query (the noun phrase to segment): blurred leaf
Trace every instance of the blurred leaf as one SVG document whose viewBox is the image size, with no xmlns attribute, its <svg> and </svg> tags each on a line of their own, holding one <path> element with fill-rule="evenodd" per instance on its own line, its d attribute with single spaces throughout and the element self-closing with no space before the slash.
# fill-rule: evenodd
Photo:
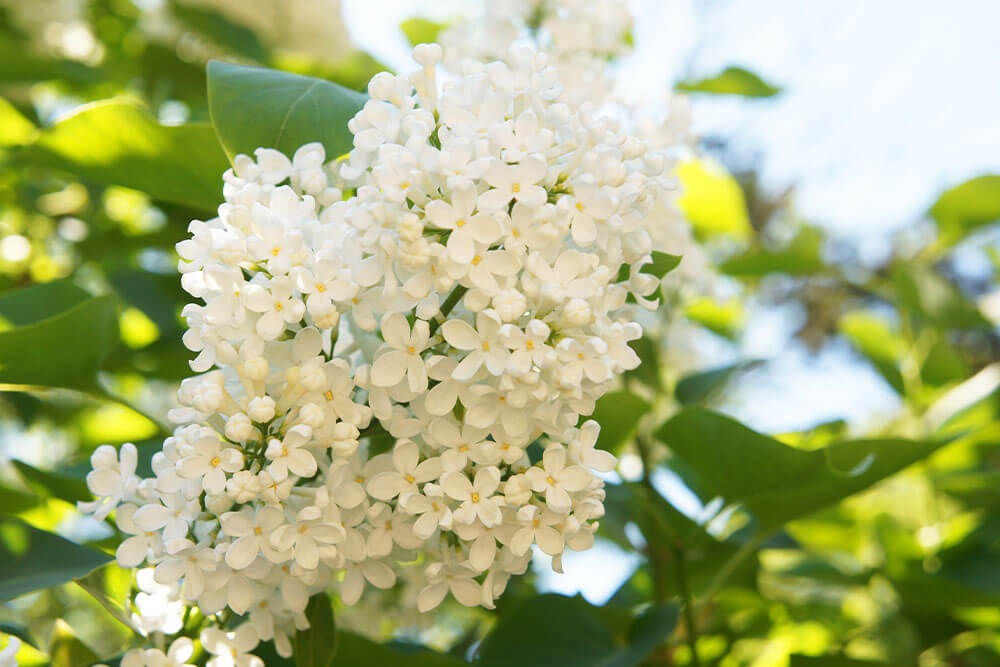
<svg viewBox="0 0 1000 667">
<path fill-rule="evenodd" d="M 63 619 L 58 619 L 55 624 L 49 649 L 52 665 L 60 667 L 90 667 L 100 662 L 98 656 L 76 636 L 71 627 Z"/>
<path fill-rule="evenodd" d="M 437 42 L 439 33 L 447 27 L 447 24 L 432 21 L 419 17 L 412 17 L 401 22 L 400 27 L 411 46 L 415 46 L 419 44 Z"/>
<path fill-rule="evenodd" d="M 35 285 L 0 293 L 0 318 L 15 326 L 25 326 L 59 314 L 77 305 L 91 297 L 90 293 L 69 280 L 59 280 L 53 282 Z"/>
<path fill-rule="evenodd" d="M 337 637 L 337 653 L 334 665 L 376 665 L 380 667 L 458 667 L 469 663 L 454 657 L 434 651 L 423 646 L 401 642 L 377 643 L 352 632 L 340 631 Z"/>
<path fill-rule="evenodd" d="M 637 380 L 650 388 L 658 390 L 662 388 L 662 382 L 660 374 L 660 368 L 658 342 L 646 334 L 638 340 L 629 341 L 629 346 L 635 351 L 641 362 L 638 367 L 625 373 L 626 383 L 632 379 Z"/>
<path fill-rule="evenodd" d="M 350 151 L 353 145 L 353 137 L 346 124 L 364 105 L 366 96 L 327 81 L 264 68 L 246 67 L 212 60 L 208 66 L 208 96 L 213 125 L 228 155 L 232 158 L 237 154 L 252 154 L 257 147 L 275 148 L 290 157 L 301 145 L 315 141 L 324 144 L 328 161 Z"/>
<path fill-rule="evenodd" d="M 280 52 L 273 57 L 272 61 L 276 67 L 284 71 L 327 80 L 354 91 L 365 92 L 372 77 L 380 72 L 391 71 L 389 67 L 366 52 L 359 50 L 355 50 L 347 55 L 332 61 L 317 61 L 304 55 L 290 52 Z"/>
<path fill-rule="evenodd" d="M 48 80 L 61 79 L 76 83 L 90 83 L 100 80 L 102 74 L 101 70 L 70 60 L 54 59 L 31 54 L 28 47 L 5 38 L 0 38 L 0 82 L 19 83 L 35 83 Z"/>
<path fill-rule="evenodd" d="M 54 471 L 41 470 L 19 460 L 11 460 L 11 463 L 21 476 L 27 485 L 40 496 L 56 497 L 69 502 L 86 501 L 92 500 L 92 496 L 83 478 L 59 473 Z"/>
<path fill-rule="evenodd" d="M 872 312 L 859 310 L 844 314 L 837 323 L 838 330 L 860 353 L 868 359 L 879 373 L 897 393 L 903 394 L 903 381 L 898 364 L 905 351 L 905 343 L 899 335 L 893 331 L 889 321 Z"/>
<path fill-rule="evenodd" d="M 87 299 L 60 313 L 37 321 L 32 321 L 35 317 L 47 315 L 45 303 L 50 294 L 63 305 L 71 299 L 70 293 L 81 294 L 64 282 L 32 287 L 30 294 L 44 303 L 32 303 L 21 296 L 13 296 L 15 307 L 10 307 L 7 299 L 0 300 L 0 314 L 23 325 L 0 333 L 0 385 L 16 388 L 39 387 L 60 387 L 103 394 L 97 379 L 97 372 L 117 341 L 117 322 L 114 298 L 106 295 Z"/>
<path fill-rule="evenodd" d="M 327 593 L 318 593 L 309 599 L 305 612 L 310 627 L 305 630 L 297 630 L 294 639 L 294 653 L 296 664 L 300 667 L 327 667 L 332 664 L 336 650 L 336 639 L 337 635 L 331 599 Z"/>
<path fill-rule="evenodd" d="M 20 146 L 31 142 L 37 132 L 35 125 L 21 114 L 8 100 L 0 97 L 0 147 Z"/>
<path fill-rule="evenodd" d="M 120 185 L 147 193 L 154 199 L 183 204 L 214 213 L 222 199 L 222 174 L 229 166 L 210 125 L 199 123 L 176 126 L 161 126 L 149 113 L 135 102 L 118 99 L 89 104 L 45 131 L 34 144 L 26 148 L 28 159 L 54 168 L 63 169 L 84 178 L 107 184 Z"/>
<path fill-rule="evenodd" d="M 959 290 L 946 279 L 929 267 L 915 263 L 900 263 L 893 267 L 891 276 L 893 285 L 899 301 L 904 307 L 934 324 L 943 328 L 961 329 L 982 327 L 986 328 L 991 326 L 980 312 L 975 304 L 964 296 Z"/>
<path fill-rule="evenodd" d="M 746 372 L 755 369 L 765 362 L 761 360 L 749 360 L 685 376 L 676 384 L 675 395 L 678 401 L 683 405 L 706 402 L 723 391 L 730 381 Z"/>
<path fill-rule="evenodd" d="M 783 248 L 774 250 L 763 247 L 754 248 L 742 254 L 729 258 L 720 265 L 720 270 L 726 274 L 742 277 L 759 277 L 772 273 L 780 273 L 796 276 L 810 275 L 821 271 L 825 265 L 821 257 L 820 248 L 823 237 L 822 231 L 814 227 L 803 226 L 792 240 Z"/>
<path fill-rule="evenodd" d="M 962 380 L 969 376 L 969 367 L 958 350 L 943 337 L 939 337 L 928 352 L 921 370 L 921 377 L 923 382 L 930 385 L 938 386 Z"/>
<path fill-rule="evenodd" d="M 480 667 L 515 665 L 526 667 L 630 667 L 638 664 L 673 632 L 677 620 L 676 605 L 655 605 L 626 625 L 627 636 L 619 643 L 606 623 L 605 609 L 595 607 L 579 596 L 569 597 L 552 594 L 543 594 L 536 597 L 525 599 L 502 613 L 500 619 L 480 645 L 474 664 Z"/>
<path fill-rule="evenodd" d="M 263 63 L 268 60 L 268 52 L 252 30 L 231 20 L 220 13 L 208 8 L 189 5 L 174 0 L 170 5 L 171 13 L 183 26 L 206 37 L 210 41 L 235 55 L 241 56 L 257 62 Z"/>
<path fill-rule="evenodd" d="M 715 333 L 730 340 L 735 340 L 744 323 L 745 314 L 742 302 L 735 298 L 723 304 L 715 301 L 705 296 L 690 303 L 684 309 L 685 316 Z"/>
<path fill-rule="evenodd" d="M 792 519 L 803 516 L 855 493 L 925 457 L 944 443 L 938 442 L 916 442 L 897 439 L 842 441 L 814 451 L 799 450 L 756 432 L 730 418 L 701 408 L 688 407 L 669 420 L 657 432 L 657 436 L 694 470 L 700 483 L 712 493 L 730 503 L 741 503 L 756 517 L 764 531 L 768 532 Z"/>
<path fill-rule="evenodd" d="M 747 97 L 762 98 L 771 97 L 779 93 L 781 89 L 766 82 L 753 72 L 740 67 L 730 66 L 715 76 L 693 81 L 683 81 L 676 84 L 675 89 L 683 92 L 694 93 L 703 93 L 719 95 L 737 95 Z"/>
<path fill-rule="evenodd" d="M 1000 220 L 1000 175 L 990 174 L 971 179 L 944 192 L 930 210 L 930 214 L 937 224 L 940 234 L 941 243 L 952 246 L 977 228 Z"/>
<path fill-rule="evenodd" d="M 84 575 L 101 565 L 111 560 L 110 556 L 95 550 L 80 546 L 54 534 L 39 530 L 19 520 L 8 517 L 0 517 L 0 562 L 4 563 L 0 571 L 0 601 L 12 599 L 33 591 L 53 587 Z"/>
<path fill-rule="evenodd" d="M 675 172 L 680 181 L 683 192 L 677 203 L 691 224 L 695 234 L 700 240 L 716 236 L 727 236 L 746 241 L 753 234 L 744 194 L 738 182 L 718 162 L 707 160 L 689 160 L 680 164 Z"/>
<path fill-rule="evenodd" d="M 888 667 L 889 663 L 855 659 L 840 655 L 807 656 L 798 654 L 789 655 L 789 667 L 877 667 L 881 665 Z"/>
<path fill-rule="evenodd" d="M 617 454 L 623 444 L 629 440 L 635 432 L 639 419 L 649 411 L 651 406 L 647 401 L 627 391 L 614 391 L 606 394 L 597 401 L 592 418 L 602 426 L 596 447 Z"/>
<path fill-rule="evenodd" d="M 18 491 L 0 486 L 0 507 L 4 514 L 14 515 L 36 507 L 40 501 L 37 497 Z"/>
</svg>

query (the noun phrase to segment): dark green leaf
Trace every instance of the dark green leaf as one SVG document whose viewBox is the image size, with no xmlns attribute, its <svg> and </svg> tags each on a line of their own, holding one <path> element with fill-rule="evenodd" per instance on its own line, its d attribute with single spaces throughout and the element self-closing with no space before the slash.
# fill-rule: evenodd
<svg viewBox="0 0 1000 667">
<path fill-rule="evenodd" d="M 703 93 L 721 95 L 737 95 L 747 97 L 762 98 L 771 97 L 779 93 L 781 89 L 766 82 L 757 75 L 741 67 L 731 66 L 713 77 L 692 81 L 684 81 L 675 85 L 676 90 L 692 93 Z"/>
<path fill-rule="evenodd" d="M 758 367 L 764 362 L 760 360 L 751 360 L 737 363 L 686 376 L 677 383 L 675 390 L 675 396 L 682 405 L 707 402 L 723 391 L 730 381 L 742 374 Z"/>
<path fill-rule="evenodd" d="M 222 174 L 229 166 L 211 127 L 203 122 L 174 126 L 162 126 L 141 106 L 129 100 L 108 100 L 87 105 L 42 133 L 38 140 L 26 149 L 26 158 L 37 163 L 71 172 L 85 179 L 127 187 L 145 192 L 153 199 L 188 205 L 203 211 L 214 212 L 222 200 Z"/>
<path fill-rule="evenodd" d="M 21 476 L 29 487 L 41 496 L 55 497 L 69 502 L 86 501 L 93 499 L 83 478 L 64 474 L 54 471 L 41 470 L 19 460 L 12 460 L 11 463 Z"/>
<path fill-rule="evenodd" d="M 32 83 L 56 79 L 68 80 L 77 83 L 89 83 L 101 79 L 101 70 L 71 60 L 54 59 L 32 54 L 27 46 L 5 38 L 0 38 L 0 81 L 13 83 L 18 82 Z"/>
<path fill-rule="evenodd" d="M 513 664 L 522 667 L 581 667 L 600 664 L 615 655 L 617 648 L 611 633 L 597 618 L 593 607 L 579 596 L 573 598 L 552 594 L 546 594 L 522 601 L 506 613 L 483 640 L 476 657 L 475 664 L 481 667 L 506 667 Z"/>
<path fill-rule="evenodd" d="M 930 210 L 930 214 L 937 223 L 942 243 L 951 245 L 959 241 L 976 228 L 1000 220 L 1000 175 L 991 174 L 978 177 L 958 185 L 944 192 Z"/>
<path fill-rule="evenodd" d="M 69 280 L 60 280 L 52 282 L 34 285 L 0 294 L 0 317 L 15 326 L 25 326 L 59 314 L 77 305 L 90 297 L 90 293 Z"/>
<path fill-rule="evenodd" d="M 332 664 L 337 647 L 337 636 L 331 598 L 325 593 L 319 593 L 310 598 L 305 613 L 310 625 L 307 630 L 298 630 L 295 635 L 294 646 L 294 653 L 296 662 L 299 667 L 327 667 Z"/>
<path fill-rule="evenodd" d="M 789 667 L 869 667 L 888 666 L 889 663 L 856 659 L 841 655 L 834 654 L 818 656 L 807 656 L 798 654 L 794 654 L 789 657 Z"/>
<path fill-rule="evenodd" d="M 440 653 L 419 645 L 396 642 L 379 644 L 352 632 L 341 631 L 338 635 L 337 657 L 334 665 L 371 665 L 381 667 L 458 667 L 468 663 L 455 657 Z"/>
<path fill-rule="evenodd" d="M 814 451 L 799 450 L 756 432 L 730 418 L 701 408 L 689 407 L 674 416 L 658 430 L 657 436 L 694 471 L 703 487 L 730 503 L 740 503 L 755 516 L 764 530 L 769 531 L 792 519 L 803 516 L 857 492 L 925 457 L 940 446 L 943 442 L 917 442 L 902 440 L 863 440 L 838 442 Z"/>
<path fill-rule="evenodd" d="M 628 645 L 618 650 L 617 654 L 602 664 L 608 667 L 625 667 L 639 664 L 655 649 L 669 638 L 676 627 L 679 616 L 679 608 L 677 603 L 658 603 L 648 607 L 634 619 L 628 633 Z"/>
<path fill-rule="evenodd" d="M 30 592 L 59 585 L 86 574 L 97 567 L 111 560 L 108 555 L 76 544 L 54 534 L 42 531 L 11 517 L 0 517 L 0 562 L 4 563 L 0 571 L 0 601 L 12 599 Z"/>
<path fill-rule="evenodd" d="M 180 22 L 184 26 L 202 35 L 218 46 L 222 47 L 233 54 L 263 63 L 268 60 L 268 53 L 252 30 L 231 20 L 220 13 L 211 9 L 174 1 L 170 3 L 171 12 Z"/>
<path fill-rule="evenodd" d="M 440 32 L 448 26 L 446 24 L 432 21 L 418 17 L 413 17 L 400 22 L 400 27 L 411 46 L 415 46 L 419 44 L 436 42 Z"/>
<path fill-rule="evenodd" d="M 87 299 L 56 315 L 32 322 L 33 318 L 46 315 L 46 308 L 34 305 L 26 306 L 27 300 L 14 296 L 5 312 L 14 313 L 13 317 L 4 314 L 8 319 L 30 323 L 0 333 L 0 384 L 12 388 L 43 387 L 58 387 L 101 393 L 97 380 L 97 371 L 117 341 L 117 323 L 114 299 L 110 296 L 100 296 Z M 50 292 L 61 303 L 68 303 L 72 298 L 72 289 L 65 283 L 55 283 L 31 288 L 33 296 L 45 300 Z"/>
<path fill-rule="evenodd" d="M 662 388 L 662 381 L 660 373 L 658 342 L 649 336 L 644 337 L 629 342 L 629 346 L 634 350 L 641 362 L 638 367 L 625 373 L 626 382 L 633 379 L 637 380 L 650 388 L 658 390 Z"/>
<path fill-rule="evenodd" d="M 350 151 L 353 145 L 353 137 L 346 124 L 366 102 L 366 96 L 328 81 L 263 68 L 247 67 L 212 60 L 208 66 L 208 95 L 212 122 L 227 154 L 232 158 L 237 154 L 252 154 L 257 147 L 274 148 L 290 156 L 305 143 L 320 142 L 325 146 L 327 159 L 334 159 Z"/>
<path fill-rule="evenodd" d="M 649 411 L 651 406 L 647 401 L 627 391 L 614 391 L 606 394 L 598 400 L 592 418 L 601 425 L 601 430 L 597 444 L 598 448 L 615 453 L 630 439 L 635 432 L 639 419 Z"/>
</svg>

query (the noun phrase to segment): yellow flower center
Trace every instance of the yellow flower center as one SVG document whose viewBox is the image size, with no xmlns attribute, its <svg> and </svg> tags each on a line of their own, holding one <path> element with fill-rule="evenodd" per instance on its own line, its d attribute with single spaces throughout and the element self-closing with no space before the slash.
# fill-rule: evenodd
<svg viewBox="0 0 1000 667">
<path fill-rule="evenodd" d="M 280 254 L 281 250 L 279 247 L 274 247 L 271 252 L 272 256 L 276 257 Z"/>
<path fill-rule="evenodd" d="M 316 287 L 317 292 L 322 293 L 326 291 L 326 286 L 321 283 L 317 283 L 315 287 Z"/>
<path fill-rule="evenodd" d="M 480 255 L 475 255 L 471 261 L 472 265 L 477 265 L 481 262 L 482 258 Z"/>
<path fill-rule="evenodd" d="M 216 456 L 211 460 L 210 464 L 213 468 L 217 467 L 220 463 L 221 462 L 220 457 Z"/>
<path fill-rule="evenodd" d="M 577 202 L 575 205 L 575 207 L 577 210 L 582 212 L 584 207 L 582 203 L 581 202 Z"/>
<path fill-rule="evenodd" d="M 467 222 L 463 219 L 460 219 L 455 222 L 456 228 L 463 228 L 466 223 Z"/>
<path fill-rule="evenodd" d="M 411 475 L 407 474 L 404 478 L 407 482 L 411 484 L 415 482 L 415 478 Z"/>
<path fill-rule="evenodd" d="M 511 188 L 513 193 L 519 193 L 521 188 L 519 183 L 514 183 Z"/>
<path fill-rule="evenodd" d="M 532 340 L 527 340 L 525 345 L 526 349 L 530 350 L 534 350 L 535 346 Z"/>
<path fill-rule="evenodd" d="M 276 302 L 275 305 L 275 309 L 278 311 L 282 311 L 284 307 L 283 306 L 281 303 L 282 302 Z"/>
<path fill-rule="evenodd" d="M 478 493 L 474 493 L 471 495 L 471 499 L 473 503 L 478 503 L 480 500 L 480 496 Z"/>
<path fill-rule="evenodd" d="M 556 483 L 556 481 L 551 476 L 547 476 L 546 480 L 549 485 L 555 485 Z"/>
<path fill-rule="evenodd" d="M 415 347 L 411 346 L 407 348 L 407 351 L 411 354 L 415 354 L 416 352 L 416 351 Z"/>
<path fill-rule="evenodd" d="M 484 351 L 490 351 L 490 345 L 488 341 L 484 341 L 482 345 Z"/>
<path fill-rule="evenodd" d="M 333 399 L 333 395 L 332 391 L 327 390 L 324 394 L 324 396 L 327 400 L 331 400 Z"/>
<path fill-rule="evenodd" d="M 308 529 L 308 525 L 302 525 L 298 528 L 297 532 L 300 534 L 304 534 Z"/>
</svg>

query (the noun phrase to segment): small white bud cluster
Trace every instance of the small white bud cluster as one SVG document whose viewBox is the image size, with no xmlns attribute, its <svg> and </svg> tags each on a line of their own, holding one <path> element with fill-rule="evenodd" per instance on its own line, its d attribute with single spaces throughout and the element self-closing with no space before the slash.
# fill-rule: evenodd
<svg viewBox="0 0 1000 667">
<path fill-rule="evenodd" d="M 663 158 L 584 105 L 577 110 L 560 101 L 558 82 L 545 57 L 527 49 L 512 50 L 506 62 L 466 63 L 461 75 L 440 88 L 434 76 L 441 48 L 424 44 L 413 53 L 424 68 L 408 78 L 379 74 L 369 84 L 370 100 L 349 124 L 356 146 L 346 161 L 327 164 L 322 145 L 303 145 L 291 159 L 269 148 L 235 159 L 217 219 L 190 224 L 191 238 L 178 244 L 183 287 L 202 302 L 184 308 L 196 376 L 183 381 L 172 419 L 181 424 L 153 460 L 154 478 L 137 477 L 135 447 L 97 449 L 88 483 L 99 500 L 82 506 L 102 519 L 113 509 L 126 539 L 117 552 L 120 565 L 152 567 L 152 578 L 209 617 L 228 609 L 246 619 L 233 633 L 205 629 L 201 641 L 209 651 L 249 653 L 259 640 L 272 640 L 285 656 L 311 594 L 334 589 L 346 605 L 357 603 L 367 585 L 385 590 L 401 580 L 416 587 L 419 611 L 434 609 L 449 593 L 463 605 L 492 607 L 511 575 L 525 572 L 535 544 L 560 568 L 564 549 L 589 549 L 604 509 L 603 473 L 614 469 L 615 457 L 595 447 L 599 425 L 582 419 L 618 375 L 640 363 L 628 343 L 642 335 L 626 299 L 649 308 L 659 280 L 639 270 L 651 260 L 650 210 L 674 197 Z"/>
</svg>

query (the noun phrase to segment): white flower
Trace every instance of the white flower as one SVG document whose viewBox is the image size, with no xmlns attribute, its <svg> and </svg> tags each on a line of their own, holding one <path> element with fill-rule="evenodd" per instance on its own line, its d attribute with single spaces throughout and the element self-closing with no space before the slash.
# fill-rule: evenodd
<svg viewBox="0 0 1000 667">
<path fill-rule="evenodd" d="M 273 531 L 284 523 L 284 514 L 274 507 L 265 506 L 255 510 L 245 507 L 238 511 L 224 513 L 220 518 L 221 526 L 226 535 L 235 538 L 225 551 L 225 562 L 235 570 L 241 570 L 249 566 L 260 552 L 271 562 L 282 562 L 287 558 L 287 554 L 282 554 L 271 546 L 270 538 Z"/>
<path fill-rule="evenodd" d="M 401 381 L 406 377 L 411 391 L 419 393 L 427 389 L 428 380 L 424 362 L 420 355 L 428 346 L 429 332 L 428 324 L 422 320 L 417 321 L 411 330 L 404 317 L 397 313 L 391 313 L 384 316 L 381 323 L 381 328 L 385 343 L 380 354 L 375 360 L 371 370 L 372 383 L 380 387 L 392 387 Z"/>
<path fill-rule="evenodd" d="M 465 474 L 458 472 L 451 472 L 444 475 L 441 480 L 441 487 L 448 496 L 462 503 L 454 512 L 454 516 L 457 521 L 464 523 L 470 523 L 478 518 L 484 526 L 490 527 L 500 523 L 502 518 L 500 508 L 501 499 L 493 496 L 500 483 L 499 473 L 496 467 L 492 466 L 478 469 L 473 482 Z"/>
<path fill-rule="evenodd" d="M 560 514 L 565 514 L 570 510 L 572 502 L 569 493 L 584 490 L 590 483 L 593 475 L 583 467 L 574 465 L 566 466 L 566 451 L 561 445 L 553 445 L 546 448 L 543 454 L 542 467 L 534 466 L 528 469 L 525 474 L 533 491 L 544 494 L 546 503 L 551 510 Z"/>
<path fill-rule="evenodd" d="M 443 563 L 433 563 L 427 567 L 426 576 L 429 584 L 420 591 L 417 599 L 419 612 L 427 612 L 437 607 L 449 591 L 462 604 L 466 606 L 476 606 L 480 604 L 481 596 L 480 586 L 473 578 L 478 574 L 472 569 L 462 565 L 456 565 L 448 566 Z"/>
<path fill-rule="evenodd" d="M 213 656 L 207 663 L 208 667 L 264 667 L 264 661 L 250 653 L 258 645 L 259 641 L 256 630 L 250 624 L 243 624 L 230 633 L 214 628 L 203 630 L 200 636 L 201 644 Z"/>
<path fill-rule="evenodd" d="M 403 495 L 400 500 L 400 506 L 411 514 L 420 516 L 413 524 L 413 532 L 419 539 L 428 539 L 438 528 L 451 529 L 452 513 L 450 508 L 441 488 L 433 484 L 426 484 L 422 493 L 410 492 Z"/>
<path fill-rule="evenodd" d="M 158 649 L 132 649 L 123 656 L 120 664 L 124 667 L 190 667 L 194 664 L 189 662 L 194 655 L 194 646 L 192 640 L 186 637 L 180 637 L 172 642 L 166 653 Z"/>
<path fill-rule="evenodd" d="M 183 478 L 200 480 L 202 486 L 207 493 L 216 494 L 223 492 L 226 484 L 226 473 L 233 473 L 242 469 L 243 459 L 241 452 L 234 447 L 223 447 L 222 441 L 213 433 L 202 437 L 192 446 L 181 451 L 183 456 L 178 463 L 178 472 Z"/>
<path fill-rule="evenodd" d="M 428 203 L 425 209 L 427 219 L 438 228 L 450 231 L 446 244 L 449 254 L 454 261 L 464 264 L 471 262 L 479 248 L 484 248 L 495 242 L 500 238 L 502 231 L 500 224 L 490 215 L 473 213 L 476 205 L 476 193 L 472 187 L 453 191 L 451 204 L 441 200 L 435 200 Z"/>
<path fill-rule="evenodd" d="M 321 557 L 333 557 L 336 553 L 336 548 L 332 546 L 345 538 L 345 530 L 337 523 L 328 523 L 323 518 L 323 514 L 319 508 L 313 506 L 300 509 L 295 522 L 279 526 L 270 537 L 271 545 L 283 551 L 291 550 L 294 559 L 302 567 L 308 570 L 316 569 Z"/>
<path fill-rule="evenodd" d="M 511 539 L 510 547 L 516 555 L 525 554 L 533 543 L 537 543 L 541 550 L 550 556 L 554 556 L 562 552 L 564 544 L 561 532 L 552 526 L 558 525 L 565 517 L 547 509 L 542 509 L 535 505 L 525 505 L 518 511 L 517 518 L 521 526 Z"/>
<path fill-rule="evenodd" d="M 87 486 L 91 493 L 97 496 L 97 500 L 89 502 L 78 502 L 78 508 L 81 512 L 92 513 L 96 519 L 102 520 L 122 502 L 133 498 L 138 486 L 139 480 L 135 473 L 139 454 L 134 444 L 126 442 L 118 453 L 111 445 L 100 445 L 91 456 L 92 471 L 86 477 Z"/>
<path fill-rule="evenodd" d="M 419 490 L 417 485 L 437 478 L 441 470 L 441 460 L 435 457 L 421 461 L 418 446 L 410 440 L 404 440 L 397 443 L 392 454 L 392 464 L 394 469 L 376 474 L 367 484 L 367 493 L 380 500 L 389 500 L 401 494 Z"/>
<path fill-rule="evenodd" d="M 307 478 L 311 477 L 317 472 L 317 462 L 312 453 L 307 449 L 311 443 L 312 430 L 308 426 L 302 425 L 297 425 L 290 428 L 282 440 L 272 439 L 269 443 L 265 452 L 266 458 L 271 462 L 267 470 L 274 480 L 285 480 L 290 472 L 300 477 Z"/>
<path fill-rule="evenodd" d="M 502 374 L 506 366 L 509 354 L 499 336 L 501 322 L 494 312 L 486 310 L 477 314 L 475 329 L 463 320 L 448 320 L 442 327 L 442 332 L 446 341 L 451 345 L 468 353 L 453 371 L 453 377 L 457 380 L 467 380 L 475 375 L 481 366 L 485 366 L 493 376 Z"/>
<path fill-rule="evenodd" d="M 506 209 L 511 200 L 530 206 L 540 206 L 545 203 L 548 195 L 546 189 L 538 184 L 546 175 L 546 162 L 535 154 L 526 157 L 517 164 L 508 164 L 498 159 L 491 160 L 485 171 L 484 178 L 492 188 L 479 197 L 478 204 L 483 210 L 493 211 Z"/>
</svg>

